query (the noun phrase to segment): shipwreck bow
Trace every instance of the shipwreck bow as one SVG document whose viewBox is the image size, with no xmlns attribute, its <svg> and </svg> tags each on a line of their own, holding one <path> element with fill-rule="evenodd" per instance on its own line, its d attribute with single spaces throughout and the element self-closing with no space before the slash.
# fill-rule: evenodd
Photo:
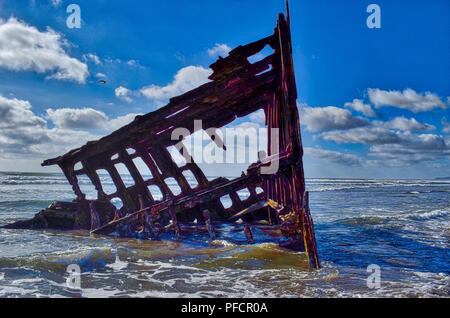
<svg viewBox="0 0 450 318">
<path fill-rule="evenodd" d="M 194 229 L 213 239 L 221 235 L 215 225 L 219 222 L 234 222 L 239 219 L 243 237 L 249 244 L 254 241 L 253 228 L 272 228 L 284 239 L 282 246 L 306 252 L 311 268 L 320 267 L 316 246 L 313 223 L 310 213 L 305 183 L 302 159 L 303 153 L 298 110 L 296 103 L 297 95 L 293 64 L 289 16 L 288 12 L 287 20 L 281 13 L 273 34 L 258 41 L 236 48 L 225 58 L 220 58 L 209 67 L 214 71 L 209 82 L 180 96 L 172 98 L 168 105 L 158 110 L 136 118 L 133 122 L 97 141 L 93 141 L 62 156 L 44 161 L 42 166 L 59 165 L 77 196 L 73 202 L 56 202 L 29 220 L 6 226 L 10 228 L 28 228 L 87 229 L 96 234 L 126 236 L 156 239 L 164 232 L 171 232 L 179 239 Z M 193 133 L 198 129 L 219 128 L 258 110 L 264 110 L 268 135 L 267 155 L 261 153 L 259 160 L 248 167 L 246 173 L 235 179 L 219 178 L 209 181 L 179 140 L 171 139 L 174 128 L 184 127 Z M 97 191 L 97 200 L 87 200 L 79 185 L 79 176 L 87 176 Z M 106 195 L 98 170 L 108 171 L 117 191 Z M 133 186 L 126 186 L 116 167 L 122 163 L 128 170 L 134 182 Z M 275 52 L 252 65 L 248 59 L 263 50 L 267 45 Z M 174 145 L 186 160 L 186 165 L 178 166 L 167 149 Z M 141 175 L 134 162 L 139 157 L 151 171 L 151 178 Z M 168 178 L 175 179 L 182 193 L 173 193 L 166 182 Z M 236 193 L 244 188 L 251 194 L 248 199 L 242 201 Z M 192 188 L 185 176 L 188 171 L 196 180 L 198 185 Z M 162 200 L 158 200 L 149 189 L 157 186 L 162 194 Z M 231 198 L 232 205 L 225 208 L 220 199 L 225 196 Z M 124 205 L 118 210 L 111 202 L 115 199 L 120 199 Z M 202 120 L 202 126 L 195 125 L 194 120 Z"/>
</svg>

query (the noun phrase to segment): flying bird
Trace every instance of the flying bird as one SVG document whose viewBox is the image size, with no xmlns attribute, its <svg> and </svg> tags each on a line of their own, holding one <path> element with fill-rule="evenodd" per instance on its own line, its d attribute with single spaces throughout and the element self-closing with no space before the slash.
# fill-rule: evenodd
<svg viewBox="0 0 450 318">
<path fill-rule="evenodd" d="M 100 79 L 102 80 L 98 80 L 99 83 L 106 84 L 107 83 L 106 80 Z"/>
</svg>

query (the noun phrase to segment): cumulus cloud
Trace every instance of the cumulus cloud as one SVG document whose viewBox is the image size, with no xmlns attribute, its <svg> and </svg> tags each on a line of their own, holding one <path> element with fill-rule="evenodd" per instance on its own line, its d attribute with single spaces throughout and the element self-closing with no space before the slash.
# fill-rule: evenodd
<svg viewBox="0 0 450 318">
<path fill-rule="evenodd" d="M 9 99 L 0 95 L 0 145 L 6 146 L 7 145 L 15 145 L 19 143 L 23 143 L 28 144 L 34 142 L 42 142 L 48 140 L 48 138 L 45 134 L 44 131 L 46 127 L 46 121 L 43 119 L 35 115 L 31 110 L 31 104 L 27 101 L 16 99 Z"/>
<path fill-rule="evenodd" d="M 95 75 L 97 78 L 106 78 L 106 75 L 102 73 L 101 74 L 100 72 Z"/>
<path fill-rule="evenodd" d="M 28 101 L 20 100 L 15 98 L 9 99 L 0 95 L 0 127 L 3 128 L 9 127 L 12 125 L 20 124 L 24 126 L 45 126 L 45 120 L 38 117 L 31 111 L 31 105 Z"/>
<path fill-rule="evenodd" d="M 428 164 L 441 164 L 450 158 L 450 140 L 446 139 L 441 135 L 423 132 L 435 131 L 437 126 L 427 123 L 423 123 L 412 117 L 399 116 L 382 121 L 378 120 L 371 120 L 352 116 L 349 110 L 331 106 L 327 107 L 310 107 L 304 104 L 299 106 L 302 124 L 306 126 L 308 131 L 321 132 L 314 137 L 320 137 L 326 141 L 331 141 L 341 144 L 356 144 L 367 145 L 368 153 L 363 157 L 359 157 L 362 166 L 369 167 L 394 166 L 398 167 L 421 162 Z M 411 89 L 406 89 L 402 92 L 398 91 L 385 91 L 378 89 L 368 89 L 369 101 L 376 107 L 391 106 L 415 112 L 429 111 L 438 108 L 447 109 L 448 101 L 430 92 L 418 93 Z M 362 99 L 355 99 L 351 102 L 346 103 L 345 107 L 361 113 L 368 117 L 378 117 L 370 104 L 365 104 Z M 338 154 L 328 153 L 329 150 L 315 148 L 314 150 L 309 149 L 308 153 L 318 158 L 330 156 L 328 161 L 332 162 L 331 157 L 339 158 Z M 442 123 L 442 133 L 450 133 L 450 125 L 444 117 Z M 341 158 L 342 162 L 346 163 L 345 158 Z M 346 164 L 351 166 L 351 160 Z"/>
<path fill-rule="evenodd" d="M 18 153 L 18 156 L 22 158 L 28 154 L 28 151 L 38 157 L 47 158 L 60 155 L 70 150 L 81 146 L 85 144 L 89 141 L 101 138 L 101 136 L 86 131 L 55 128 L 45 130 L 45 134 L 48 138 L 48 142 L 34 142 L 27 145 L 27 150 L 23 152 Z"/>
<path fill-rule="evenodd" d="M 54 110 L 52 109 L 47 109 L 47 115 L 57 127 L 71 129 L 99 129 L 103 128 L 104 124 L 108 119 L 105 113 L 91 108 L 76 109 L 70 108 L 62 108 Z"/>
<path fill-rule="evenodd" d="M 117 117 L 106 122 L 106 124 L 104 128 L 107 130 L 116 130 L 130 123 L 134 120 L 136 116 L 140 115 L 144 115 L 141 113 L 131 113 L 126 115 Z"/>
<path fill-rule="evenodd" d="M 359 166 L 362 164 L 363 160 L 359 157 L 355 155 L 349 154 L 340 153 L 340 152 L 316 148 L 305 147 L 304 150 L 305 155 L 320 159 L 336 164 L 348 166 Z"/>
<path fill-rule="evenodd" d="M 15 98 L 11 99 L 4 97 L 0 95 L 0 157 L 5 158 L 24 158 L 30 155 L 37 156 L 51 156 L 81 145 L 89 140 L 98 139 L 98 137 L 88 132 L 63 129 L 57 127 L 52 129 L 48 129 L 46 120 L 34 114 L 31 104 L 27 101 L 21 100 Z"/>
<path fill-rule="evenodd" d="M 368 125 L 368 121 L 360 117 L 354 117 L 348 110 L 332 106 L 326 107 L 303 107 L 300 109 L 301 113 L 301 121 L 304 126 L 306 124 L 307 130 L 315 132 L 322 131 L 328 131 L 336 129 L 348 129 L 356 127 L 360 127 Z"/>
<path fill-rule="evenodd" d="M 219 56 L 226 57 L 231 50 L 232 49 L 228 46 L 229 45 L 216 43 L 214 47 L 207 50 L 207 52 L 210 57 L 214 57 L 214 58 Z"/>
<path fill-rule="evenodd" d="M 347 102 L 344 106 L 352 109 L 363 114 L 368 117 L 377 117 L 376 113 L 373 110 L 370 104 L 363 104 L 365 103 L 361 100 L 359 99 L 355 99 L 351 102 Z"/>
<path fill-rule="evenodd" d="M 103 112 L 90 108 L 75 109 L 71 108 L 61 108 L 55 110 L 51 109 L 47 109 L 47 115 L 58 128 L 69 129 L 88 129 L 110 131 L 115 130 L 133 121 L 136 116 L 141 114 L 129 114 L 112 119 L 111 119 Z"/>
<path fill-rule="evenodd" d="M 120 86 L 115 89 L 115 93 L 116 97 L 117 97 L 126 101 L 127 102 L 131 102 L 132 100 L 133 99 L 129 96 L 132 94 L 132 91 L 127 88 L 123 87 L 124 86 Z"/>
<path fill-rule="evenodd" d="M 179 95 L 195 88 L 209 81 L 208 78 L 212 73 L 212 70 L 204 68 L 200 66 L 188 66 L 179 70 L 175 76 L 173 82 L 165 86 L 159 86 L 153 84 L 143 88 L 139 92 L 149 99 L 155 100 L 157 101 L 166 100 L 172 97 Z"/>
<path fill-rule="evenodd" d="M 446 149 L 438 149 L 430 148 L 425 151 L 420 149 L 399 144 L 395 144 L 391 145 L 374 145 L 370 147 L 370 151 L 368 155 L 374 164 L 396 167 L 404 167 L 410 165 L 426 162 L 430 164 L 442 159 L 447 159 L 450 155 L 450 147 L 448 144 Z"/>
<path fill-rule="evenodd" d="M 445 141 L 441 136 L 433 134 L 415 134 L 408 131 L 403 132 L 401 131 L 396 131 L 381 127 L 361 127 L 347 130 L 323 132 L 321 135 L 325 140 L 329 140 L 341 143 L 352 143 L 375 144 L 400 144 L 410 146 L 420 150 L 433 149 L 445 149 L 446 145 Z"/>
<path fill-rule="evenodd" d="M 344 131 L 335 131 L 323 132 L 321 135 L 323 139 L 337 142 L 338 143 L 363 143 L 367 144 L 378 143 L 393 143 L 397 141 L 398 137 L 395 132 L 385 128 L 379 127 L 368 127 L 364 128 L 356 128 Z"/>
<path fill-rule="evenodd" d="M 434 134 L 418 134 L 407 131 L 396 131 L 382 127 L 363 127 L 351 129 L 346 131 L 337 131 L 325 132 L 320 135 L 326 140 L 333 141 L 340 143 L 366 144 L 370 146 L 369 151 L 365 160 L 363 166 L 380 168 L 386 166 L 395 167 L 405 167 L 424 162 L 428 164 L 442 160 L 447 160 L 450 156 L 450 142 L 445 140 L 442 136 Z"/>
<path fill-rule="evenodd" d="M 424 123 L 412 117 L 406 116 L 389 117 L 383 121 L 352 116 L 349 110 L 359 112 L 368 117 L 378 117 L 372 106 L 379 108 L 385 106 L 390 106 L 413 112 L 426 112 L 437 108 L 446 109 L 450 103 L 450 97 L 442 98 L 435 94 L 430 92 L 419 93 L 409 88 L 402 91 L 387 91 L 371 88 L 367 90 L 370 103 L 366 103 L 361 99 L 354 99 L 344 105 L 347 109 L 332 106 L 326 107 L 310 107 L 305 104 L 298 104 L 301 122 L 310 132 L 320 132 L 312 137 L 340 144 L 339 149 L 345 149 L 345 144 L 353 144 L 366 145 L 361 148 L 361 157 L 346 154 L 325 149 L 305 147 L 305 153 L 312 157 L 334 163 L 341 163 L 348 166 L 357 165 L 368 168 L 379 168 L 384 166 L 405 167 L 421 163 L 427 166 L 446 166 L 450 157 L 450 140 L 447 135 L 450 131 L 450 124 L 446 118 L 442 118 L 440 130 L 444 137 L 438 133 L 424 133 L 438 130 L 436 126 L 430 123 Z"/>
<path fill-rule="evenodd" d="M 370 145 L 370 151 L 368 155 L 383 160 L 378 163 L 396 166 L 402 164 L 413 163 L 417 163 L 422 161 L 437 160 L 441 158 L 447 158 L 450 154 L 450 145 L 442 136 L 434 134 L 416 134 L 409 131 L 395 131 L 381 127 L 364 127 L 360 128 L 356 128 L 345 131 L 337 131 L 325 132 L 321 134 L 324 139 L 341 143 L 357 143 Z"/>
<path fill-rule="evenodd" d="M 445 109 L 446 105 L 439 96 L 430 92 L 427 92 L 420 94 L 412 89 L 408 88 L 402 92 L 393 90 L 387 91 L 378 89 L 369 88 L 368 93 L 370 101 L 378 108 L 384 106 L 391 106 L 412 111 L 413 112 L 422 112 L 429 111 L 435 108 L 440 108 Z"/>
<path fill-rule="evenodd" d="M 434 130 L 437 128 L 434 126 L 429 124 L 423 123 L 418 122 L 415 118 L 412 118 L 408 119 L 402 116 L 403 117 L 395 117 L 394 119 L 384 122 L 374 122 L 374 124 L 382 126 L 386 128 L 395 129 L 405 131 L 429 131 Z"/>
<path fill-rule="evenodd" d="M 34 71 L 38 73 L 48 73 L 47 78 L 74 81 L 80 83 L 85 83 L 86 79 L 89 74 L 87 65 L 76 59 L 69 56 L 64 49 L 67 45 L 67 41 L 63 39 L 61 35 L 49 28 L 44 32 L 39 31 L 36 27 L 30 26 L 23 22 L 12 17 L 5 21 L 0 19 L 0 67 L 12 71 Z"/>
<path fill-rule="evenodd" d="M 97 140 L 104 134 L 98 135 L 88 130 L 98 130 L 104 132 L 109 132 L 117 129 L 131 122 L 137 114 L 129 114 L 110 119 L 107 115 L 102 112 L 90 108 L 78 109 L 63 108 L 55 110 L 47 109 L 47 117 L 55 124 L 55 128 L 48 128 L 46 119 L 38 116 L 33 112 L 31 104 L 27 101 L 7 98 L 0 95 L 0 158 L 5 159 L 26 159 L 31 155 L 35 158 L 46 158 L 62 154 L 69 150 L 81 146 L 90 140 Z"/>
<path fill-rule="evenodd" d="M 371 155 L 375 155 L 379 157 L 387 156 L 394 158 L 400 158 L 406 155 L 419 155 L 424 158 L 431 159 L 435 158 L 436 155 L 441 156 L 446 156 L 450 155 L 450 148 L 448 144 L 442 143 L 442 140 L 437 140 L 436 136 L 432 136 L 427 138 L 418 138 L 422 140 L 420 147 L 413 147 L 409 144 L 400 144 L 386 145 L 388 144 L 373 145 L 370 147 Z M 437 142 L 439 146 L 434 147 Z"/>
<path fill-rule="evenodd" d="M 93 53 L 83 54 L 83 58 L 86 62 L 89 61 L 93 61 L 96 65 L 101 64 L 101 60 L 100 59 L 96 54 Z"/>
</svg>

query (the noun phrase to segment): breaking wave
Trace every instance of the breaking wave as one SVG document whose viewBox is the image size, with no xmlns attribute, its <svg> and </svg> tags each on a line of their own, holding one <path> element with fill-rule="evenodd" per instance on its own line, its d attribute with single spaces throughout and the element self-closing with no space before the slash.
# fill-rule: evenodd
<svg viewBox="0 0 450 318">
<path fill-rule="evenodd" d="M 307 189 L 311 191 L 310 206 L 315 225 L 319 254 L 323 267 L 317 271 L 310 271 L 306 263 L 306 255 L 285 250 L 274 244 L 239 245 L 244 238 L 242 233 L 226 232 L 236 236 L 229 239 L 222 236 L 210 243 L 207 237 L 183 238 L 183 242 L 167 241 L 144 241 L 132 239 L 91 236 L 85 231 L 24 231 L 0 229 L 0 261 L 0 297 L 257 297 L 448 297 L 450 250 L 448 246 L 450 222 L 450 181 L 422 180 L 306 179 Z M 71 201 L 75 195 L 62 174 L 38 174 L 0 173 L 0 225 L 30 217 L 55 200 Z M 382 268 L 382 289 L 369 290 L 366 285 L 368 264 L 379 264 Z M 67 267 L 72 263 L 81 267 L 81 291 L 66 287 Z M 100 176 L 106 187 L 112 186 L 112 181 Z M 91 182 L 82 176 L 79 184 L 87 186 Z M 125 182 L 131 182 L 130 176 L 123 176 Z M 96 195 L 94 190 L 88 196 Z"/>
</svg>

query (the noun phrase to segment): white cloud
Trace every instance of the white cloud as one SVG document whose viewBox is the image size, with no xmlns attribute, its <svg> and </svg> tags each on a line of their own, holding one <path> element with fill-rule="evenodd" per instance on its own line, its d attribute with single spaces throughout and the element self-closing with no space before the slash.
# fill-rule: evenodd
<svg viewBox="0 0 450 318">
<path fill-rule="evenodd" d="M 336 164 L 348 166 L 358 166 L 362 164 L 363 160 L 359 157 L 355 155 L 349 154 L 340 153 L 340 152 L 316 148 L 304 147 L 305 155 L 320 159 Z"/>
<path fill-rule="evenodd" d="M 228 46 L 229 45 L 216 43 L 214 47 L 207 50 L 207 52 L 210 57 L 214 57 L 214 58 L 219 56 L 226 57 L 231 50 L 232 49 Z"/>
<path fill-rule="evenodd" d="M 429 124 L 423 123 L 418 122 L 415 118 L 412 118 L 408 119 L 404 117 L 395 117 L 394 119 L 384 122 L 377 122 L 379 121 L 374 122 L 375 125 L 379 125 L 386 128 L 401 130 L 406 131 L 429 131 L 434 130 L 437 128 L 434 126 Z"/>
<path fill-rule="evenodd" d="M 97 73 L 95 76 L 98 78 L 106 78 L 106 75 L 102 73 Z"/>
<path fill-rule="evenodd" d="M 120 116 L 114 119 L 111 119 L 103 112 L 90 108 L 75 109 L 71 108 L 61 108 L 55 110 L 51 109 L 47 109 L 47 115 L 58 128 L 69 129 L 90 129 L 106 131 L 113 131 L 133 121 L 136 116 L 141 114 L 128 114 L 124 116 Z"/>
<path fill-rule="evenodd" d="M 35 115 L 31 110 L 31 105 L 28 101 L 6 98 L 0 95 L 0 152 L 10 152 L 14 153 L 22 150 L 32 143 L 47 142 L 49 139 L 45 132 L 46 128 L 46 121 L 43 119 Z"/>
<path fill-rule="evenodd" d="M 368 93 L 370 101 L 378 108 L 384 106 L 391 106 L 403 109 L 407 109 L 413 112 L 422 112 L 429 111 L 435 108 L 439 108 L 446 109 L 446 105 L 439 96 L 430 92 L 419 94 L 412 89 L 408 88 L 402 92 L 393 90 L 391 91 L 369 88 Z"/>
<path fill-rule="evenodd" d="M 149 99 L 155 100 L 157 101 L 166 100 L 172 97 L 179 95 L 195 88 L 209 81 L 208 78 L 212 73 L 212 70 L 204 68 L 200 66 L 188 66 L 179 70 L 175 76 L 173 82 L 165 86 L 152 85 L 142 88 L 140 91 L 143 95 Z"/>
<path fill-rule="evenodd" d="M 412 117 L 399 116 L 382 121 L 378 120 L 371 120 L 352 116 L 348 110 L 331 106 L 327 107 L 310 107 L 305 104 L 299 104 L 301 124 L 306 126 L 308 131 L 322 132 L 314 137 L 320 137 L 326 141 L 333 141 L 340 144 L 356 144 L 367 145 L 368 152 L 363 157 L 353 158 L 340 157 L 339 153 L 334 153 L 324 149 L 305 150 L 310 155 L 317 158 L 321 158 L 333 163 L 343 162 L 350 167 L 353 159 L 355 159 L 354 163 L 361 163 L 363 167 L 374 168 L 389 166 L 398 167 L 414 165 L 418 163 L 424 163 L 431 165 L 445 165 L 445 161 L 450 157 L 450 141 L 439 134 L 423 133 L 417 133 L 437 130 L 434 125 L 420 122 Z M 383 91 L 379 89 L 368 89 L 369 98 L 375 107 L 392 106 L 416 112 L 441 108 L 445 109 L 449 103 L 435 94 L 428 92 L 420 94 L 411 89 L 406 89 L 402 92 L 396 91 Z M 362 99 L 355 99 L 351 102 L 344 105 L 369 117 L 376 117 L 377 115 L 369 104 L 365 104 Z M 450 132 L 450 126 L 444 117 L 442 123 L 442 133 Z"/>
<path fill-rule="evenodd" d="M 394 144 L 392 145 L 375 145 L 371 146 L 368 156 L 375 159 L 373 163 L 379 166 L 387 166 L 400 167 L 403 169 L 409 165 L 411 165 L 425 162 L 429 165 L 436 164 L 440 165 L 439 160 L 446 159 L 450 156 L 450 147 L 448 144 L 447 148 L 441 149 L 428 148 L 426 151 L 412 147 L 405 146 L 405 145 Z"/>
<path fill-rule="evenodd" d="M 44 32 L 39 31 L 38 29 L 14 18 L 11 18 L 6 21 L 0 19 L 0 68 L 4 68 L 13 71 L 34 71 L 38 73 L 51 73 L 46 77 L 61 80 L 68 80 L 80 83 L 85 83 L 86 79 L 89 74 L 87 65 L 76 59 L 69 56 L 63 48 L 67 45 L 67 41 L 63 39 L 61 35 L 49 28 Z"/>
<path fill-rule="evenodd" d="M 91 108 L 76 109 L 70 108 L 62 108 L 54 110 L 52 109 L 47 109 L 47 115 L 57 127 L 61 128 L 70 129 L 100 129 L 104 127 L 104 123 L 108 121 L 108 118 L 105 113 Z"/>
<path fill-rule="evenodd" d="M 35 142 L 29 145 L 28 146 L 29 151 L 37 156 L 44 158 L 54 157 L 54 156 L 63 154 L 70 150 L 81 146 L 85 144 L 91 140 L 96 140 L 102 137 L 86 131 L 55 128 L 52 129 L 47 129 L 45 133 L 49 140 L 46 142 Z M 27 152 L 19 154 L 19 158 L 27 155 Z"/>
<path fill-rule="evenodd" d="M 140 113 L 131 113 L 126 115 L 122 116 L 109 120 L 106 124 L 105 129 L 112 130 L 116 130 L 130 123 L 134 120 L 136 116 L 140 115 L 144 115 Z"/>
<path fill-rule="evenodd" d="M 146 67 L 144 67 L 141 65 L 140 65 L 139 61 L 133 60 L 135 59 L 131 59 L 125 62 L 125 64 L 129 66 L 143 69 Z"/>
<path fill-rule="evenodd" d="M 96 65 L 101 64 L 100 58 L 95 54 L 93 53 L 83 54 L 83 58 L 86 62 L 89 61 L 93 61 Z"/>
<path fill-rule="evenodd" d="M 354 143 L 377 144 L 401 144 L 410 146 L 416 149 L 429 149 L 433 148 L 438 149 L 444 149 L 446 146 L 444 139 L 440 136 L 433 134 L 415 134 L 408 131 L 403 132 L 401 131 L 396 131 L 381 127 L 361 127 L 347 130 L 323 132 L 321 135 L 325 140 L 331 140 L 340 143 Z"/>
<path fill-rule="evenodd" d="M 330 140 L 339 143 L 366 143 L 368 144 L 380 140 L 381 136 L 386 138 L 385 133 L 386 131 L 390 132 L 391 131 L 380 127 L 381 128 L 368 128 L 370 129 L 362 128 L 357 128 L 346 131 L 333 131 L 321 133 L 321 137 L 326 140 Z M 394 133 L 392 138 L 391 134 L 388 139 L 383 139 L 383 142 L 389 142 L 396 137 Z"/>
<path fill-rule="evenodd" d="M 9 99 L 0 95 L 0 127 L 5 128 L 13 126 L 17 124 L 24 126 L 34 126 L 45 127 L 45 120 L 38 117 L 31 111 L 31 104 L 27 101 L 16 99 Z"/>
<path fill-rule="evenodd" d="M 107 64 L 111 64 L 117 66 L 121 66 L 132 67 L 140 69 L 145 69 L 145 67 L 140 64 L 139 61 L 135 60 L 136 59 L 122 60 L 117 58 L 105 57 L 103 60 L 103 62 Z"/>
<path fill-rule="evenodd" d="M 363 104 L 365 103 L 361 100 L 359 99 L 355 99 L 351 102 L 349 102 L 345 103 L 344 107 L 348 107 L 358 112 L 362 113 L 366 116 L 371 117 L 377 117 L 376 113 L 373 111 L 372 107 L 368 104 Z"/>
<path fill-rule="evenodd" d="M 124 86 L 120 86 L 115 89 L 115 93 L 116 97 L 117 97 L 126 101 L 127 102 L 131 102 L 132 100 L 130 96 L 132 93 L 132 91 L 127 88 L 123 87 Z"/>
<path fill-rule="evenodd" d="M 82 131 L 77 131 L 59 128 L 48 129 L 46 120 L 38 116 L 33 113 L 31 104 L 27 101 L 16 99 L 12 99 L 6 98 L 0 95 L 0 158 L 27 158 L 31 155 L 40 157 L 56 155 L 81 145 L 89 140 L 100 138 L 88 132 Z"/>
<path fill-rule="evenodd" d="M 326 140 L 333 141 L 340 143 L 357 143 L 370 145 L 368 156 L 376 159 L 370 163 L 380 166 L 395 166 L 399 167 L 426 161 L 438 160 L 448 158 L 450 154 L 450 143 L 441 136 L 434 134 L 416 134 L 409 131 L 395 131 L 381 127 L 362 127 L 352 129 L 345 131 L 337 131 L 325 132 L 320 135 Z"/>
<path fill-rule="evenodd" d="M 300 108 L 301 116 L 301 123 L 306 126 L 308 131 L 327 131 L 337 129 L 346 129 L 368 125 L 368 122 L 364 119 L 360 117 L 354 117 L 348 110 L 332 106 L 326 107 L 304 107 Z"/>
</svg>

